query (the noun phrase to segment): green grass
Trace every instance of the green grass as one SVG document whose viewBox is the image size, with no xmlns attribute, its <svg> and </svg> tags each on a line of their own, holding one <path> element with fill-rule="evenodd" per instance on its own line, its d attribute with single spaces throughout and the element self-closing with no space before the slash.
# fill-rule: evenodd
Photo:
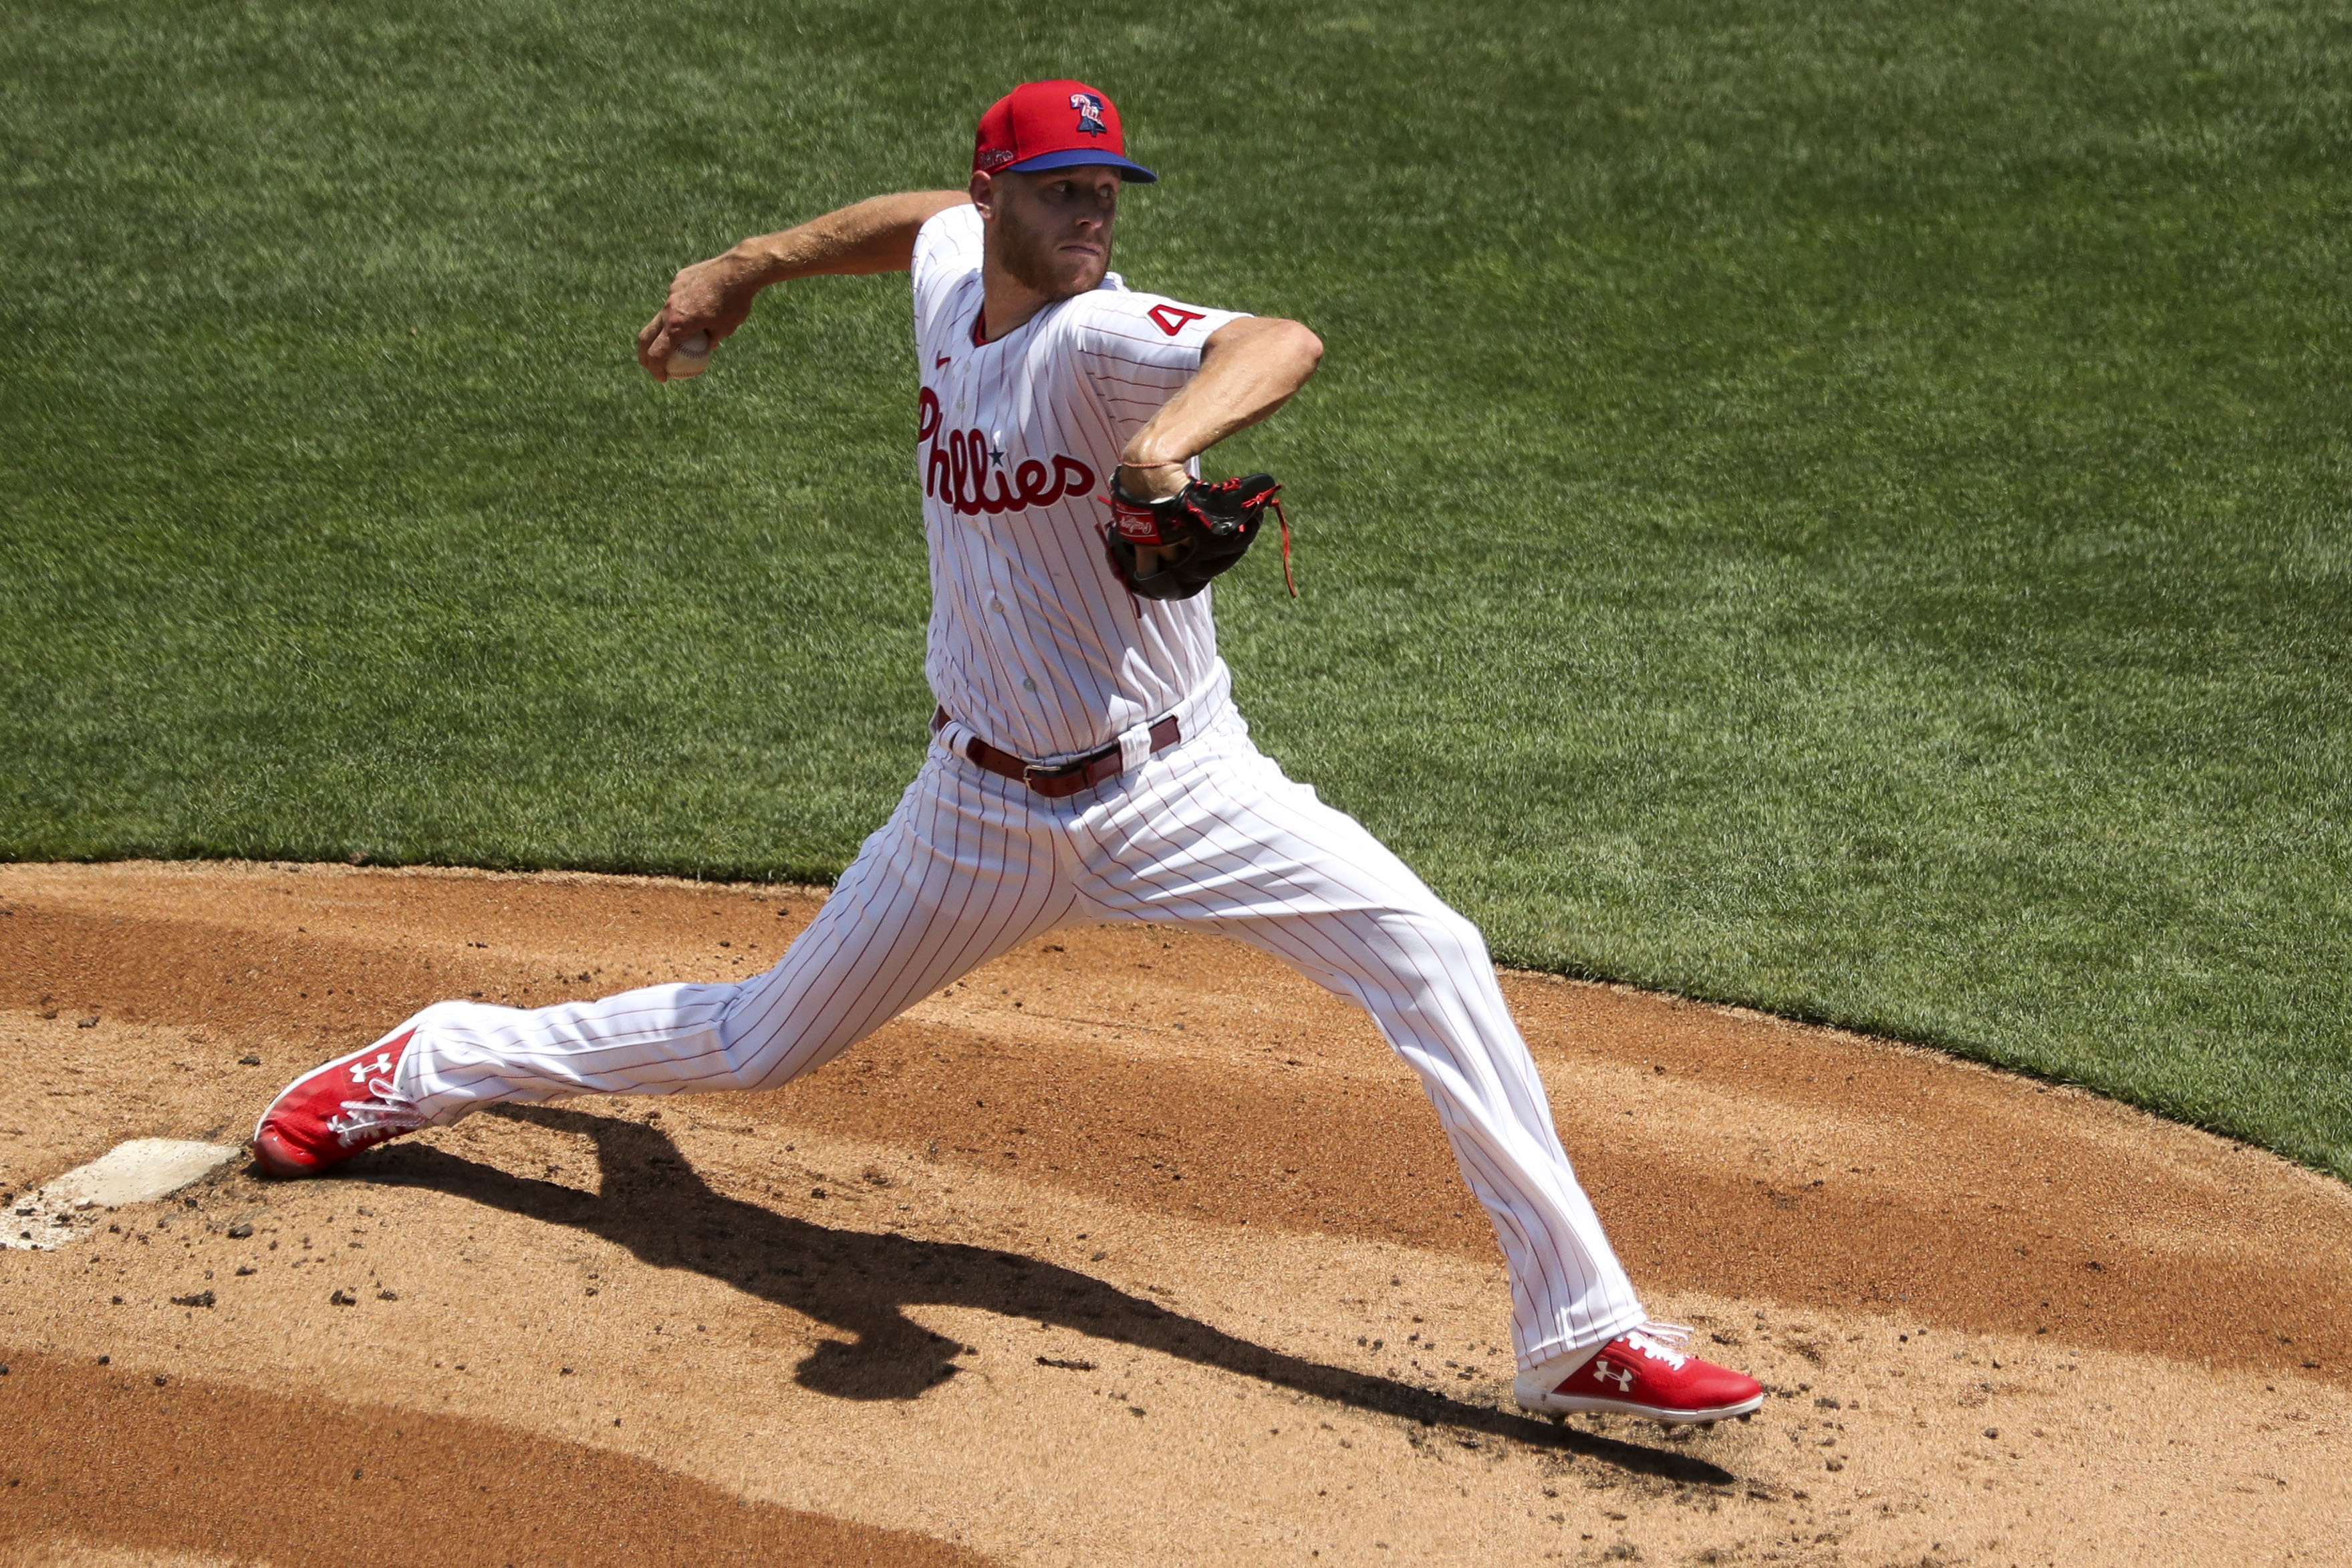
<svg viewBox="0 0 2352 1568">
<path fill-rule="evenodd" d="M 1139 154 L 1170 177 L 1131 201 L 1119 265 L 1141 285 L 1313 323 L 1330 353 L 1310 392 L 1227 456 L 1289 481 L 1306 599 L 1254 560 L 1219 595 L 1229 658 L 1266 747 L 1382 835 L 1486 928 L 1502 957 L 1877 1029 L 2083 1083 L 2352 1175 L 2352 829 L 2347 829 L 2347 249 L 2352 23 L 2338 7 L 2189 0 L 2062 4 L 1161 5 L 1141 23 L 1079 5 L 114 4 L 27 0 L 0 15 L 0 310 L 13 359 L 0 395 L 0 855 L 344 858 L 824 877 L 885 814 L 923 746 L 922 581 L 903 280 L 821 280 L 772 298 L 700 384 L 656 388 L 628 350 L 676 265 L 874 190 L 959 183 L 976 110 L 1023 76 L 1081 74 L 1118 96 Z"/>
</svg>

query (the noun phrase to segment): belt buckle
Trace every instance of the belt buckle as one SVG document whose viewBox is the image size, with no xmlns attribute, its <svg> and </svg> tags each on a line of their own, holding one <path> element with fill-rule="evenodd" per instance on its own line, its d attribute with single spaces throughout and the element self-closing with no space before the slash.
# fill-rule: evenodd
<svg viewBox="0 0 2352 1568">
<path fill-rule="evenodd" d="M 1048 766 L 1024 762 L 1023 779 L 1025 785 L 1033 789 L 1036 789 L 1041 782 L 1065 778 L 1084 770 L 1090 763 L 1083 759 L 1076 762 Z"/>
</svg>

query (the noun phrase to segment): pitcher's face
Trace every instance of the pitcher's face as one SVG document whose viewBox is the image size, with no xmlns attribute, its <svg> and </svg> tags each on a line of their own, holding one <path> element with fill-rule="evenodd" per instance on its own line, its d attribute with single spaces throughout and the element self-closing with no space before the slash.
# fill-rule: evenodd
<svg viewBox="0 0 2352 1568">
<path fill-rule="evenodd" d="M 1050 300 L 1063 300 L 1097 288 L 1109 267 L 1120 182 L 1118 171 L 1106 166 L 1084 165 L 1034 174 L 1009 173 L 974 176 L 972 195 L 985 221 L 987 255 L 1018 282 Z"/>
</svg>

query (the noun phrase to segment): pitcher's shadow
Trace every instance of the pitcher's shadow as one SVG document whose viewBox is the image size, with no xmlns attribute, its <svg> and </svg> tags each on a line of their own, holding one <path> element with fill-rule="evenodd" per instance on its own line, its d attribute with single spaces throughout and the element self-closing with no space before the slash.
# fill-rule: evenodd
<svg viewBox="0 0 2352 1568">
<path fill-rule="evenodd" d="M 383 1184 L 423 1186 L 603 1237 L 655 1268 L 689 1268 L 851 1335 L 825 1341 L 796 1368 L 796 1382 L 814 1392 L 858 1400 L 910 1399 L 956 1374 L 961 1345 L 911 1321 L 903 1309 L 918 1303 L 972 1308 L 1061 1327 L 1108 1342 L 1135 1346 L 1371 1413 L 1575 1452 L 1628 1470 L 1694 1484 L 1731 1485 L 1733 1475 L 1697 1456 L 1629 1443 L 1433 1392 L 1395 1380 L 1319 1363 L 1247 1342 L 1070 1268 L 991 1248 L 825 1227 L 722 1194 L 705 1184 L 662 1130 L 635 1121 L 541 1106 L 498 1106 L 488 1114 L 588 1137 L 598 1152 L 601 1193 L 522 1178 L 426 1145 L 397 1144 L 346 1166 L 351 1176 Z"/>
</svg>

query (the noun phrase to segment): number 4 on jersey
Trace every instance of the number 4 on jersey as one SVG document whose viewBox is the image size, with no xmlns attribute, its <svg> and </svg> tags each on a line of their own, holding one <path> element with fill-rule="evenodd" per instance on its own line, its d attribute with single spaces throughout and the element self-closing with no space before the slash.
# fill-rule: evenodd
<svg viewBox="0 0 2352 1568">
<path fill-rule="evenodd" d="M 1147 314 L 1170 337 L 1177 336 L 1188 323 L 1205 318 L 1203 312 L 1190 310 L 1164 302 L 1153 306 Z"/>
</svg>

